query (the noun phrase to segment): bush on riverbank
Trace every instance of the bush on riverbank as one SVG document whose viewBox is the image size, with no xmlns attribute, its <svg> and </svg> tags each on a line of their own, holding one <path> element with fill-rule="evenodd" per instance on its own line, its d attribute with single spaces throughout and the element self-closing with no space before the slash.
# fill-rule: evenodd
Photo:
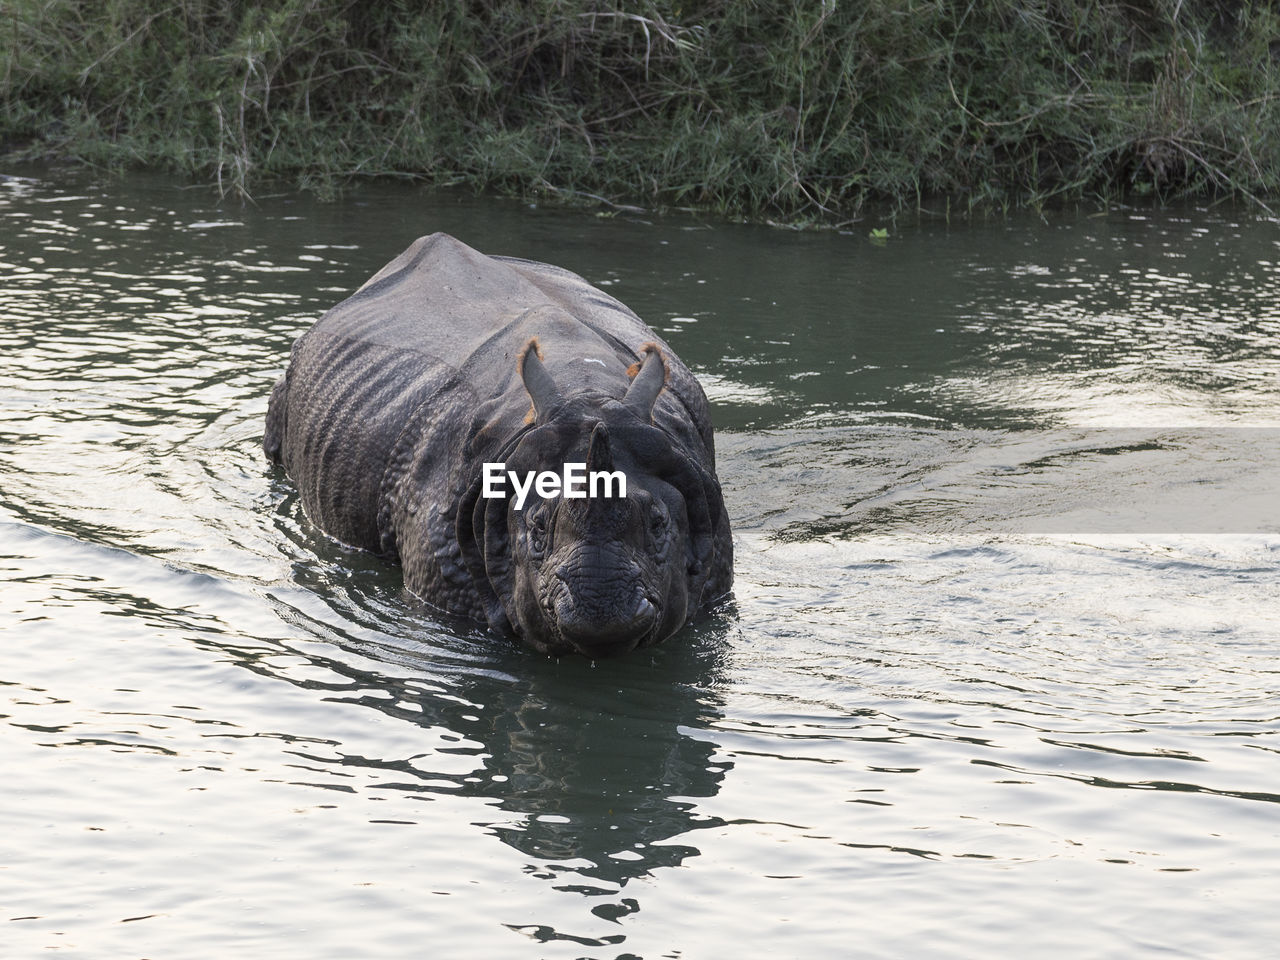
<svg viewBox="0 0 1280 960">
<path fill-rule="evenodd" d="M 1152 193 L 1265 197 L 1280 186 L 1280 16 L 1269 4 L 1219 0 L 976 0 L 960 4 L 934 0 L 743 2 L 736 0 L 445 0 L 436 3 L 281 0 L 263 5 L 208 0 L 10 0 L 0 26 L 0 140 L 10 154 L 166 167 L 215 180 L 225 190 L 248 191 L 275 177 L 325 191 L 351 177 L 391 175 L 505 191 L 587 194 L 649 205 L 697 205 L 732 214 L 839 220 L 871 200 L 945 203 L 956 209 Z"/>
</svg>

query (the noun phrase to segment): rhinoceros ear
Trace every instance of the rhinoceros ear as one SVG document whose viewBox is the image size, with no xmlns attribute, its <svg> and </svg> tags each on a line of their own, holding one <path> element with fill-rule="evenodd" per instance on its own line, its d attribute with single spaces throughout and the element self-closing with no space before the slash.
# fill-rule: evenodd
<svg viewBox="0 0 1280 960">
<path fill-rule="evenodd" d="M 532 399 L 536 421 L 544 422 L 550 410 L 561 403 L 562 399 L 553 379 L 541 362 L 541 352 L 538 342 L 535 338 L 530 340 L 521 353 L 518 363 L 518 369 L 526 389 Z"/>
<path fill-rule="evenodd" d="M 661 349 L 655 343 L 647 343 L 641 348 L 646 355 L 642 361 L 623 399 L 624 405 L 631 409 L 646 422 L 651 420 L 653 407 L 666 382 L 667 369 Z"/>
</svg>

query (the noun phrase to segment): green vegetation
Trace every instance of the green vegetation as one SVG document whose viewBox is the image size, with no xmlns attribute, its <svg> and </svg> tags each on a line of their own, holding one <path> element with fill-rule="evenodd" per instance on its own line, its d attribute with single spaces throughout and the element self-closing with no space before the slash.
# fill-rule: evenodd
<svg viewBox="0 0 1280 960">
<path fill-rule="evenodd" d="M 868 201 L 947 204 L 950 211 L 1138 195 L 1238 196 L 1260 202 L 1280 186 L 1280 15 L 1269 3 L 1244 0 L 877 0 L 435 0 L 279 0 L 263 5 L 222 0 L 7 0 L 0 18 L 0 144 L 9 156 L 54 156 L 99 164 L 159 166 L 214 180 L 224 190 L 248 192 L 281 177 L 326 193 L 353 177 L 399 176 L 515 193 L 549 192 L 658 206 L 699 206 L 734 215 L 832 221 L 850 218 Z"/>
</svg>

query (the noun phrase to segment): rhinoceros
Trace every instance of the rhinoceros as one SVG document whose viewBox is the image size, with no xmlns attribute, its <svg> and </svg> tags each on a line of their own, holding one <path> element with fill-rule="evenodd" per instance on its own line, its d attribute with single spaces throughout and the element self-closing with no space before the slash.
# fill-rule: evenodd
<svg viewBox="0 0 1280 960">
<path fill-rule="evenodd" d="M 530 260 L 485 255 L 444 233 L 420 238 L 295 341 L 286 371 L 269 396 L 264 452 L 293 479 L 309 520 L 339 541 L 401 563 L 405 589 L 438 609 L 475 620 L 547 654 L 579 653 L 594 659 L 657 644 L 728 593 L 732 582 L 732 538 L 715 466 L 708 402 L 699 382 L 663 341 L 626 306 L 567 270 Z"/>
</svg>

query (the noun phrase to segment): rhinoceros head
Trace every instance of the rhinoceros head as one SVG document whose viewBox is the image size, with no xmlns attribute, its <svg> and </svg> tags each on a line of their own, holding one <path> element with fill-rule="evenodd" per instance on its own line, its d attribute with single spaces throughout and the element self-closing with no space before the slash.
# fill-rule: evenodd
<svg viewBox="0 0 1280 960">
<path fill-rule="evenodd" d="M 585 463 L 585 474 L 622 472 L 626 478 L 625 496 L 538 497 L 532 489 L 519 511 L 511 499 L 477 499 L 470 515 L 474 547 L 468 563 L 476 574 L 482 565 L 490 623 L 511 630 L 532 647 L 553 655 L 574 652 L 596 659 L 659 643 L 675 632 L 699 605 L 708 574 L 716 523 L 723 506 L 717 481 L 653 421 L 653 409 L 668 374 L 660 347 L 647 344 L 644 359 L 622 399 L 589 394 L 565 398 L 540 360 L 535 342 L 522 353 L 520 372 L 534 406 L 534 423 L 506 458 L 507 469 L 523 473 L 532 470 L 561 471 L 565 463 Z"/>
</svg>

